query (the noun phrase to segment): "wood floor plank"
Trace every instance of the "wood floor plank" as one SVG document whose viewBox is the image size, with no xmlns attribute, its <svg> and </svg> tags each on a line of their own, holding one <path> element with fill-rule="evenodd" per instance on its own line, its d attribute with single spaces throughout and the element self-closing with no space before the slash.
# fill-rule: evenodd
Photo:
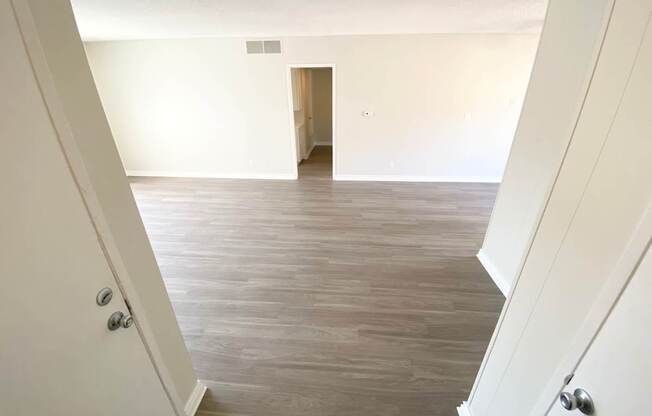
<svg viewBox="0 0 652 416">
<path fill-rule="evenodd" d="M 197 415 L 201 416 L 395 416 L 454 416 L 456 406 L 467 397 L 504 299 L 475 257 L 481 244 L 497 188 L 496 184 L 332 182 L 330 147 L 316 147 L 310 159 L 301 164 L 299 181 L 131 178 L 132 187 L 198 376 L 210 387 Z"/>
</svg>

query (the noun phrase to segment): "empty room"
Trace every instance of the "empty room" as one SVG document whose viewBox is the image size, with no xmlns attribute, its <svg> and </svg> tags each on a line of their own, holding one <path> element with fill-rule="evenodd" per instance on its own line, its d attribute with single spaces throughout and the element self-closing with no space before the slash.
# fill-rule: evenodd
<svg viewBox="0 0 652 416">
<path fill-rule="evenodd" d="M 480 247 L 512 141 L 537 46 L 544 5 L 526 7 L 532 28 L 503 9 L 490 33 L 477 22 L 471 29 L 460 11 L 434 24 L 442 6 L 431 5 L 418 20 L 412 15 L 422 3 L 373 6 L 385 23 L 380 30 L 362 6 L 327 17 L 317 4 L 304 3 L 275 10 L 257 9 L 246 1 L 204 23 L 213 36 L 197 37 L 197 25 L 167 24 L 162 13 L 151 25 L 134 24 L 147 17 L 134 8 L 80 3 L 75 10 L 92 74 L 196 372 L 210 392 L 199 409 L 211 414 L 304 414 L 309 410 L 331 414 L 443 414 L 452 412 L 467 394 L 505 298 L 475 257 Z M 121 11 L 141 32 L 123 33 L 104 16 Z M 332 111 L 330 133 L 323 112 L 329 100 Z M 287 13 L 296 13 L 296 25 L 281 20 Z M 342 24 L 357 13 L 358 25 Z M 269 26 L 255 27 L 253 21 L 267 21 Z M 196 20 L 199 8 L 186 10 Z M 481 13 L 477 6 L 469 6 L 468 13 Z M 246 12 L 254 16 L 249 20 L 237 17 Z M 231 23 L 221 29 L 221 17 Z M 311 33 L 302 27 L 310 21 Z"/>
<path fill-rule="evenodd" d="M 639 327 L 651 325 L 652 257 L 648 254 L 652 232 L 652 126 L 648 112 L 652 86 L 652 0 L 329 1 L 183 0 L 0 0 L 0 62 L 2 165 L 1 295 L 0 406 L 1 415 L 328 416 L 417 416 L 626 415 L 646 406 L 652 339 Z"/>
</svg>

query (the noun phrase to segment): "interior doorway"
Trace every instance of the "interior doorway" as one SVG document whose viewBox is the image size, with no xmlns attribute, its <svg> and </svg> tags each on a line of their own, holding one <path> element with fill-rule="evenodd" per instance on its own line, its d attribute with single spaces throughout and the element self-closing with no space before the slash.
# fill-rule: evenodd
<svg viewBox="0 0 652 416">
<path fill-rule="evenodd" d="M 290 65 L 288 69 L 290 114 L 293 163 L 298 178 L 311 177 L 318 177 L 332 179 L 335 169 L 335 133 L 334 124 L 335 104 L 335 66 L 331 64 L 316 64 L 314 65 Z"/>
</svg>

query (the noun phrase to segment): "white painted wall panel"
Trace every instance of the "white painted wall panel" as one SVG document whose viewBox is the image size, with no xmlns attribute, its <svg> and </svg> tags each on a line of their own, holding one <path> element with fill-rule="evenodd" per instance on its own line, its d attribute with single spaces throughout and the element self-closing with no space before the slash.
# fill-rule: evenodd
<svg viewBox="0 0 652 416">
<path fill-rule="evenodd" d="M 336 174 L 346 177 L 381 177 L 392 179 L 500 181 L 508 154 L 526 87 L 538 37 L 534 35 L 471 34 L 409 35 L 301 37 L 283 39 L 283 55 L 246 55 L 244 39 L 230 38 L 94 42 L 85 44 L 96 82 L 127 171 L 168 173 L 181 176 L 272 177 L 293 177 L 294 168 L 287 88 L 287 64 L 332 63 L 337 65 L 336 96 Z M 362 110 L 374 110 L 375 116 L 368 118 L 361 117 Z"/>
</svg>

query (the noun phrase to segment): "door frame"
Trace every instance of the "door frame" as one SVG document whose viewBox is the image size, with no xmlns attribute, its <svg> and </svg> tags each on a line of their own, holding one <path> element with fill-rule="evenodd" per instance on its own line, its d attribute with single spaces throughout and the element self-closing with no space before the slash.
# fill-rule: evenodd
<svg viewBox="0 0 652 416">
<path fill-rule="evenodd" d="M 39 86 L 43 101 L 48 110 L 52 125 L 55 130 L 60 147 L 95 231 L 108 265 L 113 275 L 121 295 L 132 310 L 136 328 L 158 378 L 175 414 L 179 416 L 189 416 L 188 408 L 179 395 L 168 368 L 163 358 L 145 309 L 132 282 L 131 277 L 125 265 L 98 198 L 80 152 L 75 141 L 74 134 L 68 122 L 53 79 L 49 69 L 45 53 L 39 39 L 39 34 L 30 7 L 25 0 L 10 0 L 14 10 L 14 16 L 18 24 L 25 47 L 31 63 L 36 82 Z"/>
<path fill-rule="evenodd" d="M 320 63 L 316 64 L 300 63 L 287 64 L 286 73 L 286 81 L 288 97 L 288 116 L 290 131 L 289 129 L 290 144 L 293 178 L 298 180 L 298 164 L 296 163 L 297 145 L 294 122 L 292 73 L 292 69 L 329 68 L 333 69 L 331 74 L 332 80 L 331 94 L 332 96 L 332 179 L 334 180 L 337 176 L 337 169 L 336 134 L 337 129 L 336 116 L 336 84 L 337 80 L 336 73 L 336 64 L 332 63 Z"/>
</svg>

